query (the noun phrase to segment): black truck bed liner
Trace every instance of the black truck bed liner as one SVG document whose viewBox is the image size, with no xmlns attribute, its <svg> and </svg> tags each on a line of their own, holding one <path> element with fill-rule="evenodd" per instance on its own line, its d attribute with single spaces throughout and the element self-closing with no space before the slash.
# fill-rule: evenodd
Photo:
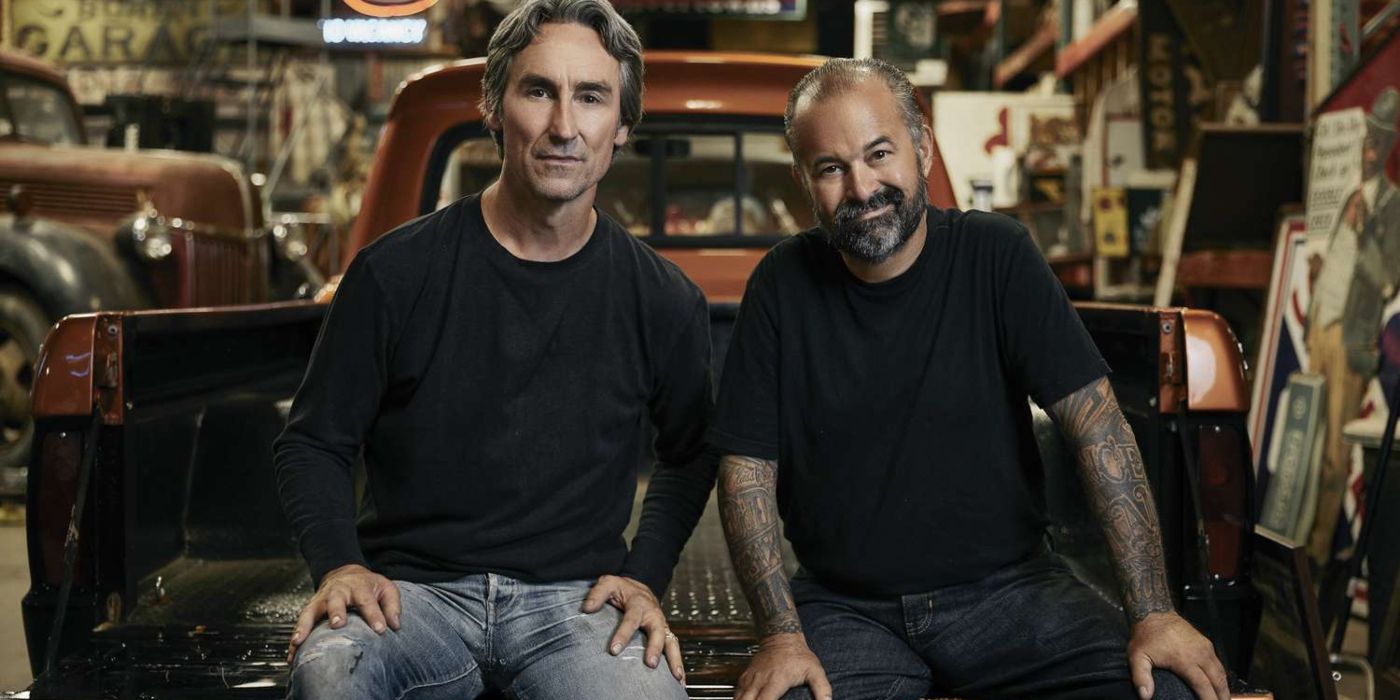
<svg viewBox="0 0 1400 700">
<path fill-rule="evenodd" d="M 305 563 L 297 558 L 219 560 L 181 556 L 144 580 L 137 605 L 122 623 L 96 632 L 87 650 L 63 659 L 53 676 L 59 684 L 36 684 L 30 697 L 171 699 L 178 698 L 281 698 L 286 694 L 286 645 L 300 608 L 313 591 Z M 683 641 L 690 695 L 694 698 L 732 697 L 732 683 L 752 655 L 754 640 L 747 604 L 729 562 L 714 496 L 683 554 L 662 607 Z M 790 550 L 784 552 L 790 566 L 795 566 Z M 639 488 L 637 507 L 644 492 Z"/>
</svg>

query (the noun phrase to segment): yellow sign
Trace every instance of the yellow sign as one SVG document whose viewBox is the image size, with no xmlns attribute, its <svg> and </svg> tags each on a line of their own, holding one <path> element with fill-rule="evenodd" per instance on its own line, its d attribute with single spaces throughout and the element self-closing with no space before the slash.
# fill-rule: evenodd
<svg viewBox="0 0 1400 700">
<path fill-rule="evenodd" d="M 436 4 L 439 0 L 343 0 L 350 8 L 362 14 L 374 17 L 398 17 L 417 13 L 427 9 Z"/>
<path fill-rule="evenodd" d="M 1126 191 L 1122 188 L 1095 188 L 1093 192 L 1093 226 L 1096 237 L 1096 254 L 1105 257 L 1127 257 L 1130 252 Z"/>
<path fill-rule="evenodd" d="M 10 46 L 47 61 L 62 65 L 115 64 L 171 65 L 187 63 L 197 57 L 209 33 L 209 3 L 200 0 L 9 0 L 6 26 Z M 246 12 L 247 0 L 215 0 L 222 15 L 237 17 Z"/>
</svg>

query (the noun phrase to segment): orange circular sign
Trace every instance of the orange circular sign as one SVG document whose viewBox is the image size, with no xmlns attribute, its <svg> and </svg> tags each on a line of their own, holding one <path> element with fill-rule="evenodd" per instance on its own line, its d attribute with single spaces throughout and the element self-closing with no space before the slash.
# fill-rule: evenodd
<svg viewBox="0 0 1400 700">
<path fill-rule="evenodd" d="M 427 9 L 436 4 L 439 0 L 343 0 L 349 7 L 362 14 L 374 17 L 398 17 L 413 14 Z"/>
</svg>

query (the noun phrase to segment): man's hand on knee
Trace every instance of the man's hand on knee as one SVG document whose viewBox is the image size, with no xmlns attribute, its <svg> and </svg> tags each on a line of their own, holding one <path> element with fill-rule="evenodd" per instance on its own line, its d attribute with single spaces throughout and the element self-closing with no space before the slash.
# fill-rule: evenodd
<svg viewBox="0 0 1400 700">
<path fill-rule="evenodd" d="M 1151 614 L 1134 624 L 1128 648 L 1129 662 L 1133 682 L 1143 700 L 1149 700 L 1155 691 L 1151 673 L 1154 667 L 1172 671 L 1188 685 L 1200 700 L 1228 700 L 1230 696 L 1226 672 L 1217 657 L 1211 643 L 1188 622 L 1173 611 Z"/>
<path fill-rule="evenodd" d="M 810 649 L 801 633 L 784 633 L 770 635 L 761 641 L 759 650 L 744 673 L 740 677 L 736 690 L 735 700 L 777 700 L 790 689 L 804 685 L 809 685 L 813 697 L 817 700 L 832 700 L 832 690 L 820 661 Z"/>
<path fill-rule="evenodd" d="M 360 565 L 350 564 L 332 570 L 324 576 L 317 592 L 303 608 L 293 632 L 288 651 L 288 662 L 293 659 L 299 647 L 307 638 L 318 621 L 324 617 L 329 618 L 330 627 L 337 630 L 348 622 L 348 611 L 353 608 L 375 632 L 382 634 L 388 629 L 399 630 L 401 606 L 398 588 L 391 580 Z"/>
<path fill-rule="evenodd" d="M 604 575 L 591 589 L 582 606 L 582 612 L 591 614 L 601 610 L 604 604 L 611 604 L 623 613 L 621 620 L 608 645 L 609 653 L 618 655 L 638 629 L 644 630 L 647 640 L 644 659 L 649 667 L 655 668 L 659 665 L 661 654 L 665 653 L 672 675 L 679 681 L 684 682 L 684 668 L 678 639 L 670 630 L 656 598 L 648 586 L 628 577 Z"/>
</svg>

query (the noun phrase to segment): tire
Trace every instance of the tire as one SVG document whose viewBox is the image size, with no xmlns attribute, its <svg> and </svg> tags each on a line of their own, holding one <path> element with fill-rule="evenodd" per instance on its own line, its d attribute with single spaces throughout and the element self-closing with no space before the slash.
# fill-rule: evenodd
<svg viewBox="0 0 1400 700">
<path fill-rule="evenodd" d="M 23 496 L 34 432 L 30 401 L 39 349 L 52 324 L 47 314 L 25 291 L 10 287 L 0 287 L 0 498 Z"/>
</svg>

